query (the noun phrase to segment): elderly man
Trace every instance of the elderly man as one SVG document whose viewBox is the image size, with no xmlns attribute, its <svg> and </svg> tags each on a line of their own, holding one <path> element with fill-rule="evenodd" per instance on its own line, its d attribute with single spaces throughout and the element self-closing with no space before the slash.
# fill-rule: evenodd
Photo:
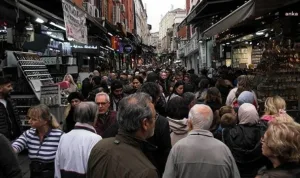
<svg viewBox="0 0 300 178">
<path fill-rule="evenodd" d="M 239 178 L 240 176 L 234 159 L 230 151 L 226 145 L 220 141 L 214 138 L 212 133 L 208 131 L 212 123 L 213 119 L 213 113 L 209 106 L 197 104 L 193 106 L 189 113 L 189 124 L 190 132 L 187 137 L 182 139 L 175 144 L 170 153 L 168 159 L 163 177 L 164 178 L 198 178 L 199 176 L 205 178 Z"/>
<path fill-rule="evenodd" d="M 124 98 L 120 102 L 117 119 L 120 127 L 118 134 L 116 137 L 105 139 L 97 143 L 92 150 L 89 160 L 87 178 L 94 178 L 98 177 L 105 178 L 125 178 L 129 177 L 148 178 L 156 178 L 158 177 L 156 169 L 143 153 L 144 150 L 151 149 L 155 149 L 155 147 L 148 143 L 146 139 L 152 136 L 153 137 L 156 119 L 156 113 L 150 95 L 143 93 L 137 93 Z"/>
<path fill-rule="evenodd" d="M 76 178 L 82 178 L 86 176 L 87 164 L 90 153 L 92 149 L 97 142 L 101 140 L 100 136 L 96 134 L 96 130 L 93 128 L 93 124 L 98 112 L 98 108 L 96 104 L 92 102 L 81 102 L 75 109 L 74 113 L 74 117 L 77 122 L 74 129 L 68 133 L 63 135 L 60 140 L 56 154 L 55 163 L 55 178 Z"/>
<path fill-rule="evenodd" d="M 105 131 L 112 125 L 116 123 L 116 112 L 110 110 L 110 99 L 108 94 L 103 92 L 101 92 L 97 94 L 95 98 L 95 101 L 99 108 L 99 113 L 94 125 L 97 132 L 101 137 Z"/>
</svg>

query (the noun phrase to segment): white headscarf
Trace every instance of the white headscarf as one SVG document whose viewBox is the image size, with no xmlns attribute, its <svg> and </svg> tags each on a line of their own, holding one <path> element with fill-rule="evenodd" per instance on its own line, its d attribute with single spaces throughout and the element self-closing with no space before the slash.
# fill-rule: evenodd
<svg viewBox="0 0 300 178">
<path fill-rule="evenodd" d="M 254 105 L 249 103 L 243 103 L 239 108 L 238 112 L 239 124 L 243 124 L 254 125 L 258 123 L 259 121 L 259 116 L 257 111 Z"/>
</svg>

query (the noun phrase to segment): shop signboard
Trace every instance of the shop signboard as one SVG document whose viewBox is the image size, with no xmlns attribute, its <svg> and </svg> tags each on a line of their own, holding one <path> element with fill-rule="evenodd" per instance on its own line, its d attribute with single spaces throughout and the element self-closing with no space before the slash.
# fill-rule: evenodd
<svg viewBox="0 0 300 178">
<path fill-rule="evenodd" d="M 123 49 L 124 53 L 128 54 L 132 53 L 133 49 L 133 46 L 129 44 L 127 44 L 123 46 Z"/>
<path fill-rule="evenodd" d="M 77 42 L 85 44 L 89 43 L 88 42 L 87 34 L 86 19 L 86 13 L 83 11 L 79 9 L 67 0 L 62 0 L 62 4 L 64 13 L 64 19 L 66 30 L 66 35 L 68 39 L 73 39 Z"/>
</svg>

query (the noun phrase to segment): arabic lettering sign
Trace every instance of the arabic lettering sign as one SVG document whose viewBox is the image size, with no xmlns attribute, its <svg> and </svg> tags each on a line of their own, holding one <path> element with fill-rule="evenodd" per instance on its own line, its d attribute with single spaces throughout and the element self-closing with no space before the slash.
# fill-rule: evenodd
<svg viewBox="0 0 300 178">
<path fill-rule="evenodd" d="M 79 9 L 67 0 L 62 0 L 62 4 L 64 13 L 64 17 L 66 32 L 67 38 L 71 38 L 80 43 L 86 44 L 88 43 L 86 21 L 86 14 L 85 12 Z"/>
</svg>

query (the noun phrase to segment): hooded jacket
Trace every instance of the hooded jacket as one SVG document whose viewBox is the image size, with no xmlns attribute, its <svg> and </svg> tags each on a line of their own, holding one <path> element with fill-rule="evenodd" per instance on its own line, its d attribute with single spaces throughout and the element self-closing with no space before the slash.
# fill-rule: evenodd
<svg viewBox="0 0 300 178">
<path fill-rule="evenodd" d="M 228 146 L 232 153 L 234 157 L 241 175 L 241 178 L 252 178 L 256 176 L 258 170 L 262 167 L 268 163 L 267 158 L 262 155 L 261 146 L 262 146 L 260 140 L 264 133 L 266 129 L 264 126 L 259 123 L 259 117 L 257 112 L 255 106 L 251 104 L 245 103 L 239 109 L 238 116 L 240 121 L 238 126 L 237 124 L 234 128 L 228 129 L 223 129 L 223 142 Z"/>
<path fill-rule="evenodd" d="M 169 121 L 170 131 L 171 142 L 172 146 L 176 144 L 180 139 L 185 138 L 188 134 L 189 129 L 188 126 L 188 119 L 185 118 L 181 120 L 170 119 L 172 118 L 167 117 L 168 121 Z"/>
</svg>

